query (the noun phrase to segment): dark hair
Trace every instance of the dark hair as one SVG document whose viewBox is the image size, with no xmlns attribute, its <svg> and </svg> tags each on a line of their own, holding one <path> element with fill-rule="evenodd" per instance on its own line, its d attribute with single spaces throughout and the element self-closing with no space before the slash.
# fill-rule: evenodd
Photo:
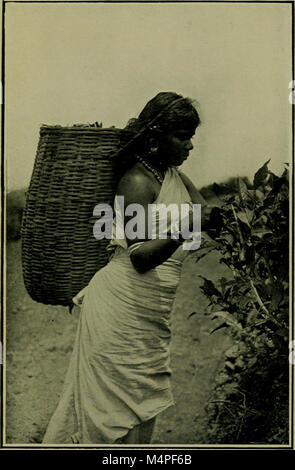
<svg viewBox="0 0 295 470">
<path fill-rule="evenodd" d="M 131 166 L 135 162 L 135 153 L 148 153 L 150 144 L 151 138 L 157 135 L 158 132 L 164 133 L 187 128 L 194 129 L 198 127 L 201 121 L 198 113 L 191 99 L 173 92 L 160 92 L 147 103 L 137 118 L 133 118 L 129 120 L 125 129 L 130 135 L 130 140 L 118 155 L 122 165 L 126 168 Z"/>
<path fill-rule="evenodd" d="M 148 124 L 151 120 L 155 120 L 154 125 L 161 131 L 170 131 L 181 128 L 192 127 L 196 128 L 200 123 L 200 119 L 197 110 L 193 105 L 193 101 L 189 98 L 185 98 L 182 96 L 173 92 L 159 92 L 154 98 L 149 101 L 139 115 L 138 120 L 141 125 Z"/>
</svg>

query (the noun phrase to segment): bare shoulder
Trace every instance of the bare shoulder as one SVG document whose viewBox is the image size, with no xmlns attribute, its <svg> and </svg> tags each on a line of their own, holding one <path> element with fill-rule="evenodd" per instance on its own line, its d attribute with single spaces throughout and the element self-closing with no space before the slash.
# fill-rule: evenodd
<svg viewBox="0 0 295 470">
<path fill-rule="evenodd" d="M 152 201 L 155 193 L 154 186 L 149 176 L 139 168 L 135 164 L 131 169 L 127 170 L 120 180 L 117 189 L 117 195 L 122 195 L 130 202 L 147 203 Z"/>
</svg>

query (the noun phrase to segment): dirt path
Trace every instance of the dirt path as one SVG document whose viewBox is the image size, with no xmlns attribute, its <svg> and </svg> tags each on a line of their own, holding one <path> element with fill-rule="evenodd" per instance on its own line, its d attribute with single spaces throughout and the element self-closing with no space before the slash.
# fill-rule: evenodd
<svg viewBox="0 0 295 470">
<path fill-rule="evenodd" d="M 20 259 L 20 242 L 9 242 L 7 249 L 7 306 L 6 323 L 7 335 L 6 424 L 6 443 L 40 443 L 48 421 L 57 403 L 70 356 L 77 323 L 77 313 L 70 315 L 65 307 L 46 306 L 35 302 L 26 293 L 22 278 Z M 225 273 L 225 269 L 218 263 L 215 255 L 210 255 L 196 265 L 192 257 L 188 258 L 185 263 L 173 310 L 173 336 L 171 351 L 173 378 L 172 383 L 176 405 L 163 412 L 158 418 L 153 440 L 153 444 L 201 444 L 206 442 L 206 414 L 204 408 L 211 390 L 215 373 L 222 360 L 222 352 L 229 347 L 230 341 L 222 330 L 210 335 L 210 331 L 214 326 L 210 320 L 202 314 L 195 315 L 188 320 L 188 315 L 197 308 L 202 313 L 206 302 L 198 287 L 200 283 L 198 274 L 213 278 Z"/>
</svg>

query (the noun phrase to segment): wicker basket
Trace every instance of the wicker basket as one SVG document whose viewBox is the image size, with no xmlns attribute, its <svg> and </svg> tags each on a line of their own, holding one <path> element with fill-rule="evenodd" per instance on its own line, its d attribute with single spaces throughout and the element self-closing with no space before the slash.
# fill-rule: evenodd
<svg viewBox="0 0 295 470">
<path fill-rule="evenodd" d="M 69 306 L 72 299 L 89 281 L 96 271 L 105 265 L 108 259 L 106 250 L 107 240 L 95 240 L 93 233 L 93 227 L 97 217 L 92 216 L 95 204 L 102 203 L 112 204 L 119 175 L 116 172 L 112 156 L 127 142 L 130 136 L 120 129 L 77 126 L 67 127 L 42 125 L 40 132 L 40 137 L 35 162 L 27 196 L 22 225 L 22 262 L 25 287 L 33 300 L 46 304 Z"/>
</svg>

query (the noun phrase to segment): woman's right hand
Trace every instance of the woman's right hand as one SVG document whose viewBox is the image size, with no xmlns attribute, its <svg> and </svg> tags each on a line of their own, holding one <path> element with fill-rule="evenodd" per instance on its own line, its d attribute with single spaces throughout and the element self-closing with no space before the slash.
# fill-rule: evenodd
<svg viewBox="0 0 295 470">
<path fill-rule="evenodd" d="M 182 244 L 186 240 L 190 240 L 199 233 L 204 232 L 208 232 L 210 236 L 218 234 L 223 224 L 223 223 L 219 207 L 207 204 L 206 206 L 202 206 L 200 212 L 195 208 L 191 202 L 191 207 L 187 216 L 183 217 L 180 221 L 179 228 L 177 224 L 171 226 L 171 232 L 169 235 L 173 239 L 179 240 Z"/>
<path fill-rule="evenodd" d="M 193 238 L 194 233 L 199 233 L 201 230 L 200 220 L 199 222 L 200 214 L 194 206 L 191 201 L 185 203 L 190 205 L 188 214 L 180 218 L 179 223 L 171 224 L 171 230 L 170 235 L 172 239 L 177 239 L 182 243 Z"/>
</svg>

